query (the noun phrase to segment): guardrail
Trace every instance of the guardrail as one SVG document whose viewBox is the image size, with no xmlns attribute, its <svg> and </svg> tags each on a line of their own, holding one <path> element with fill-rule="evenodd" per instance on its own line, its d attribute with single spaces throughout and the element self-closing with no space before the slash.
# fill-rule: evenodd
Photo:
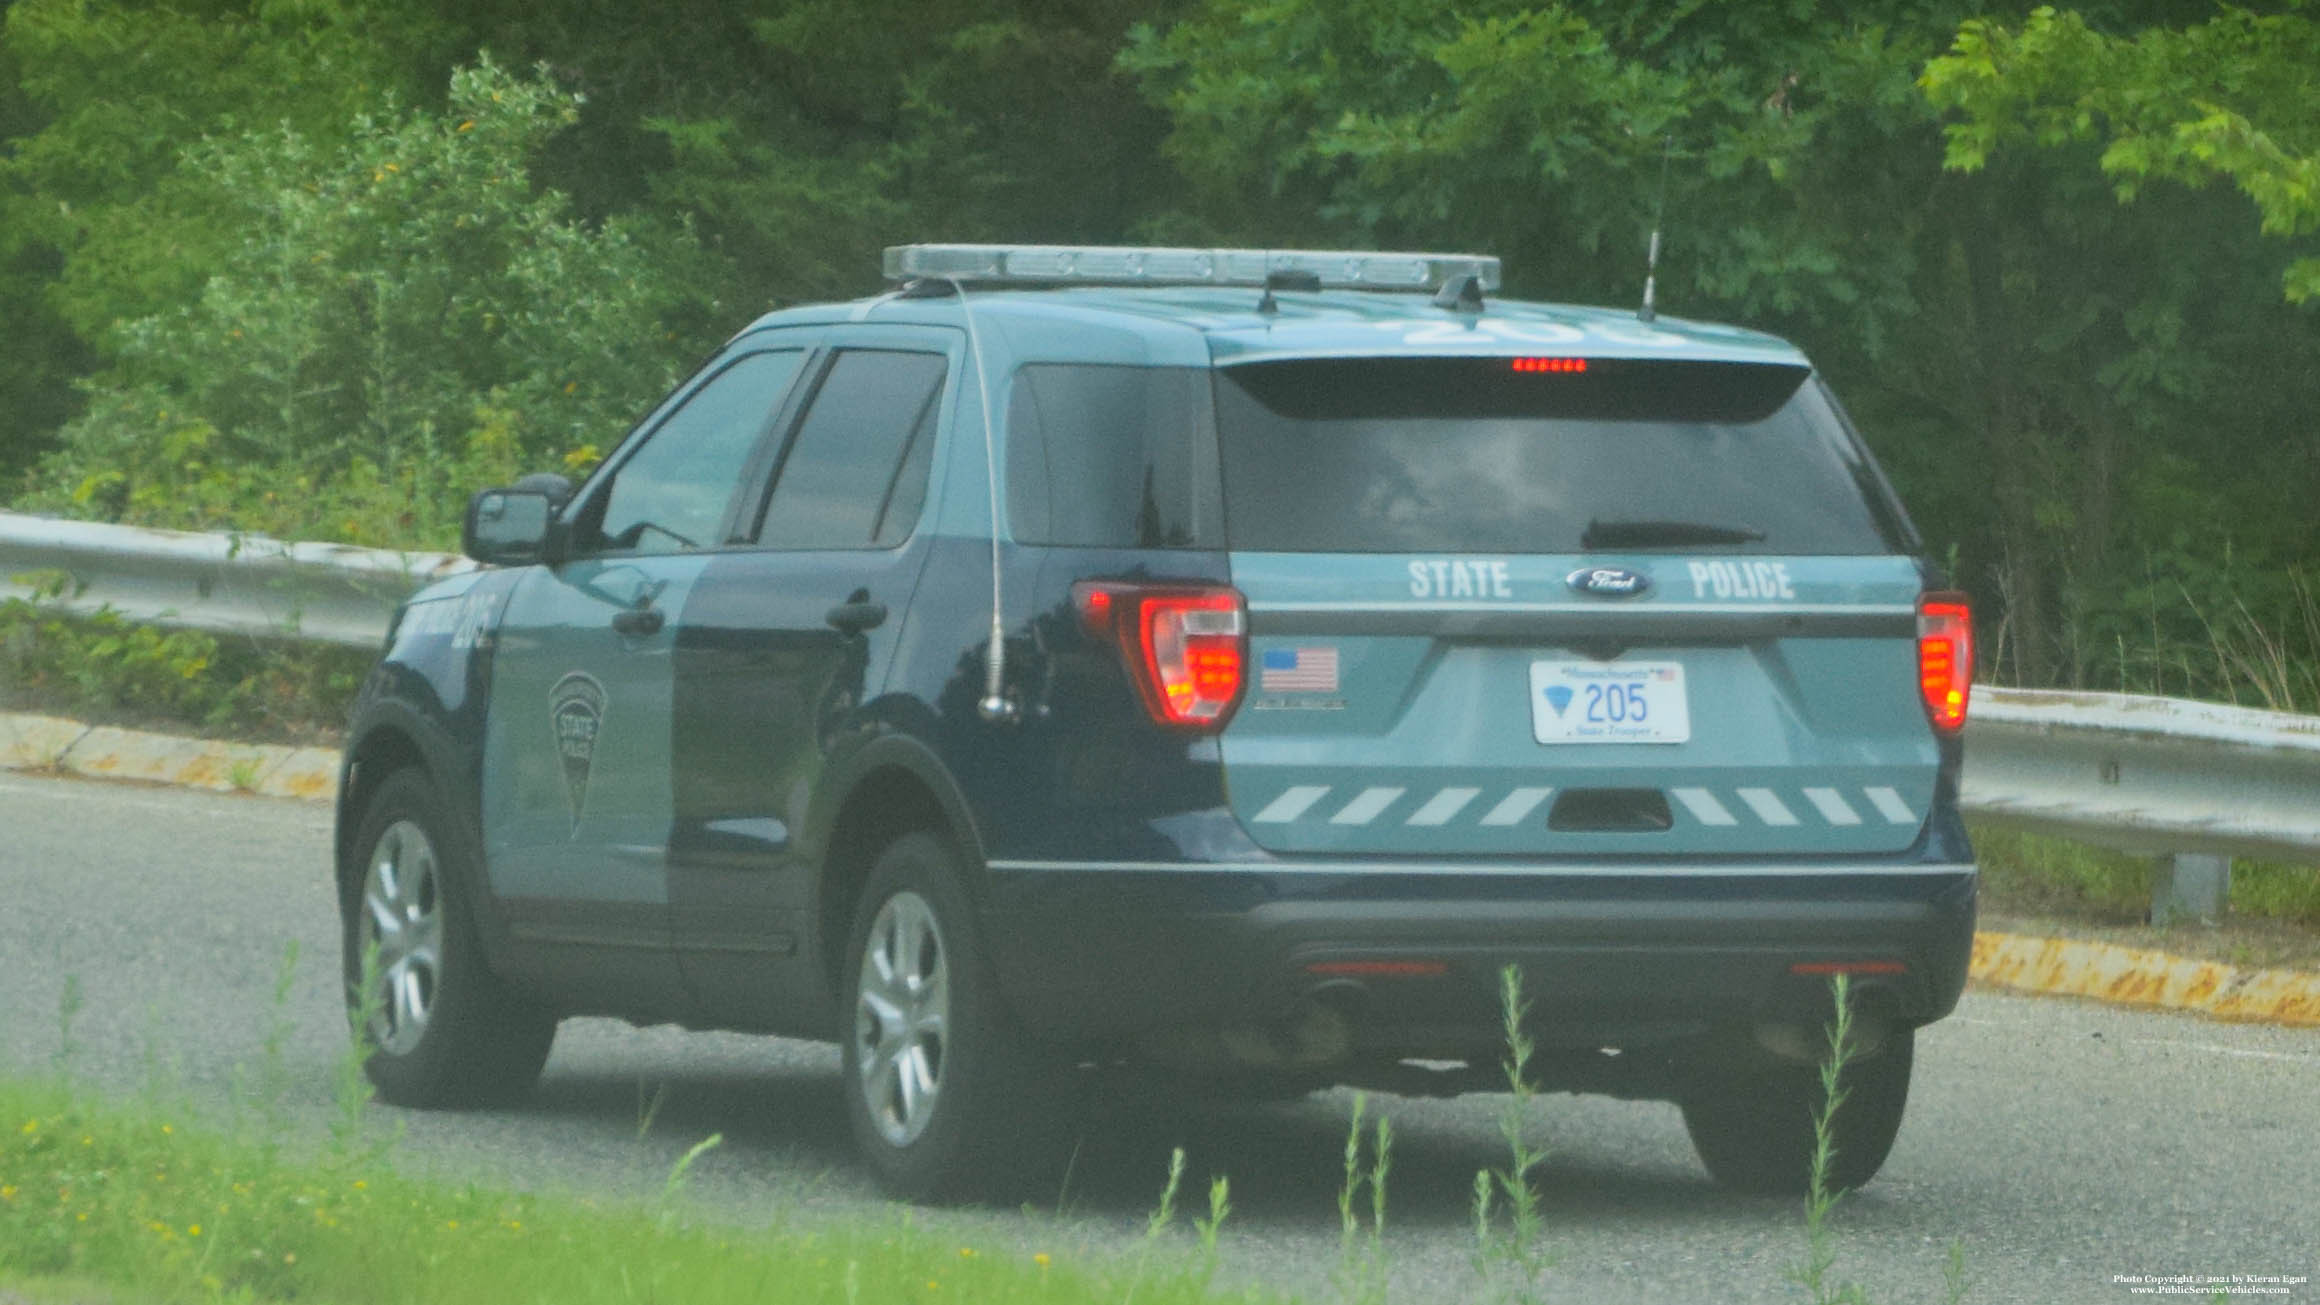
<svg viewBox="0 0 2320 1305">
<path fill-rule="evenodd" d="M 390 552 L 329 543 L 285 542 L 261 536 L 195 533 L 43 518 L 0 512 L 0 598 L 37 599 L 68 610 L 89 613 L 108 608 L 137 621 L 259 636 L 292 637 L 353 646 L 377 646 L 397 602 L 426 582 L 476 566 L 465 558 L 444 554 Z M 70 577 L 61 595 L 44 596 L 39 576 L 60 571 Z"/>
<path fill-rule="evenodd" d="M 2232 854 L 2320 864 L 2320 718 L 2177 700 L 2117 694 L 2013 690 L 1984 686 L 1974 690 L 1961 804 L 1986 820 L 2167 859 L 2155 893 L 2153 916 L 2219 916 L 2226 904 Z M 37 597 L 27 573 L 66 571 L 72 583 L 53 603 L 85 613 L 107 607 L 139 621 L 360 645 L 380 643 L 394 604 L 421 584 L 474 566 L 465 558 L 54 520 L 0 512 L 0 597 Z"/>
<path fill-rule="evenodd" d="M 2219 917 L 2228 901 L 2230 855 L 2320 864 L 2320 717 L 2138 695 L 1976 687 L 1969 715 L 1961 805 L 1983 819 L 2166 859 L 2154 890 L 2153 919 Z"/>
</svg>

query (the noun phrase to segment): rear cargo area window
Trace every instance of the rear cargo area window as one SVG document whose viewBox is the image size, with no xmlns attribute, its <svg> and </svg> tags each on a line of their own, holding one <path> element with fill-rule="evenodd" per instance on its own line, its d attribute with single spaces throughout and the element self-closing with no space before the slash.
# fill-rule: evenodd
<svg viewBox="0 0 2320 1305">
<path fill-rule="evenodd" d="M 1017 542 L 1102 548 L 1221 548 L 1224 541 L 1208 370 L 1204 369 L 1070 364 L 1029 364 L 1015 374 L 1007 420 L 1007 482 L 1010 529 Z"/>
<path fill-rule="evenodd" d="M 1556 360 L 1367 358 L 1249 364 L 1220 370 L 1216 386 L 1230 547 L 1249 551 L 1554 553 L 1660 551 L 1784 554 L 1882 554 L 1908 551 L 1899 512 L 1808 368 L 1798 366 L 1634 360 Z"/>
</svg>

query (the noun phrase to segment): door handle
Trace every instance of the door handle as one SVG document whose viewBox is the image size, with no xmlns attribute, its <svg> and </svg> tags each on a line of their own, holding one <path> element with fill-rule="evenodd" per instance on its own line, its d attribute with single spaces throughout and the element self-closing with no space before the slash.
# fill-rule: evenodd
<svg viewBox="0 0 2320 1305">
<path fill-rule="evenodd" d="M 612 629 L 625 636 L 644 637 L 658 633 L 663 628 L 666 619 L 664 613 L 656 607 L 640 607 L 621 611 L 611 618 Z"/>
<path fill-rule="evenodd" d="M 846 635 L 861 634 L 882 624 L 888 614 L 885 604 L 864 600 L 853 600 L 833 606 L 826 615 L 827 623 Z"/>
</svg>

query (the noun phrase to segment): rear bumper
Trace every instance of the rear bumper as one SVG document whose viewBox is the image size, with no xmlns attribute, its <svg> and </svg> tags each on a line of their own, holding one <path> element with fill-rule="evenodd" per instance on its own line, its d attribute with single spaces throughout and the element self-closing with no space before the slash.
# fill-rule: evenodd
<svg viewBox="0 0 2320 1305">
<path fill-rule="evenodd" d="M 1486 1053 L 1501 1044 L 1498 989 L 1504 965 L 1521 966 L 1538 1036 L 1546 1046 L 1646 1045 L 1748 1023 L 1818 1020 L 1828 1010 L 1828 965 L 1870 966 L 1854 985 L 1863 1008 L 1906 1025 L 1926 1024 L 1953 1009 L 1965 982 L 1975 920 L 1977 877 L 1973 864 L 1657 866 L 1648 871 L 1542 866 L 1426 865 L 1179 867 L 997 862 L 991 866 L 982 921 L 1003 993 L 1026 1028 L 1043 1037 L 1086 1044 L 1125 1041 L 1165 1030 L 1269 1023 L 1319 996 L 1346 1010 L 1363 1053 L 1401 1058 Z"/>
</svg>

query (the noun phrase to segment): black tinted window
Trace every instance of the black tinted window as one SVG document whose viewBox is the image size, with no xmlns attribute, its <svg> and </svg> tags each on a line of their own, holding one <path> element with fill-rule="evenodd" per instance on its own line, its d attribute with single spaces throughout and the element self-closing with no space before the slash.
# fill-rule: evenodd
<svg viewBox="0 0 2320 1305">
<path fill-rule="evenodd" d="M 1868 467 L 1804 367 L 1590 359 L 1584 371 L 1518 370 L 1511 359 L 1365 359 L 1253 364 L 1220 371 L 1217 402 L 1232 547 L 1257 551 L 1562 553 L 1652 548 L 1806 554 L 1863 554 L 1901 551 Z"/>
<path fill-rule="evenodd" d="M 771 421 L 782 394 L 798 370 L 802 356 L 797 350 L 749 354 L 718 373 L 692 394 L 615 472 L 598 532 L 604 548 L 659 552 L 713 545 L 747 458 Z"/>
<path fill-rule="evenodd" d="M 1089 547 L 1158 548 L 1222 546 L 1209 375 L 1206 369 L 1034 363 L 1021 369 L 1014 379 L 1008 417 L 1007 483 L 1010 529 L 1019 542 Z"/>
<path fill-rule="evenodd" d="M 840 353 L 826 374 L 781 465 L 757 541 L 776 548 L 843 549 L 901 542 L 915 525 L 923 500 L 946 361 L 934 354 L 857 350 Z"/>
</svg>

